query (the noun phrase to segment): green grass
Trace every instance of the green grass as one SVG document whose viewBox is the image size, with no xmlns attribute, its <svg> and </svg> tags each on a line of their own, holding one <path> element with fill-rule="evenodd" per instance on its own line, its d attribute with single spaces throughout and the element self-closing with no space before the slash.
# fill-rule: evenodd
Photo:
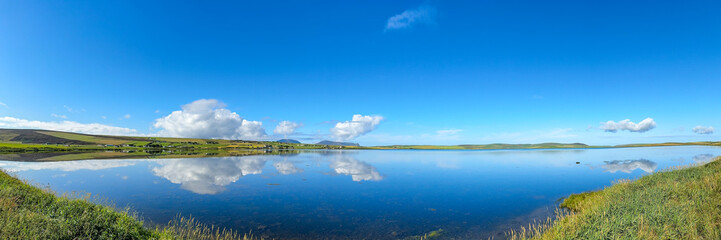
<svg viewBox="0 0 721 240">
<path fill-rule="evenodd" d="M 159 239 L 162 235 L 158 232 L 149 230 L 143 227 L 142 222 L 138 221 L 126 212 L 117 212 L 111 208 L 91 203 L 82 199 L 71 200 L 63 197 L 59 197 L 27 184 L 0 171 L 0 239 Z"/>
<path fill-rule="evenodd" d="M 712 162 L 702 165 L 660 172 L 643 177 L 635 181 L 621 181 L 600 191 L 570 196 L 562 205 L 571 209 L 567 211 L 559 211 L 555 220 L 550 219 L 510 233 L 511 239 L 721 239 L 721 160 L 717 159 Z"/>
<path fill-rule="evenodd" d="M 129 142 L 128 140 L 117 139 L 106 137 L 89 135 L 72 133 L 65 132 L 47 131 L 39 131 L 40 133 L 56 137 L 67 139 L 87 142 L 99 144 L 108 144 L 117 145 Z"/>
<path fill-rule="evenodd" d="M 0 170 L 0 239 L 170 239 L 192 239 L 225 240 L 238 239 L 251 240 L 256 238 L 249 234 L 242 234 L 196 222 L 191 218 L 178 218 L 165 225 L 148 228 L 133 214 L 127 209 L 118 211 L 113 208 L 87 201 L 89 197 L 72 199 L 67 197 L 59 197 L 48 191 L 40 189 L 15 178 Z"/>
</svg>

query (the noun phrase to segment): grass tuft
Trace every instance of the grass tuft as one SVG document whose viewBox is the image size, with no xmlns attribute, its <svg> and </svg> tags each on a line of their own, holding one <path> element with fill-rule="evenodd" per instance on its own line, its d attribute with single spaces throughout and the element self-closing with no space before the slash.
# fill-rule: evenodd
<svg viewBox="0 0 721 240">
<path fill-rule="evenodd" d="M 672 171 L 664 171 L 643 177 L 635 181 L 621 181 L 600 191 L 574 195 L 566 199 L 562 205 L 571 211 L 558 210 L 554 220 L 550 219 L 532 224 L 527 228 L 522 228 L 508 233 L 508 239 L 721 239 L 721 160 L 717 159 L 709 163 L 685 168 L 677 168 Z"/>
</svg>

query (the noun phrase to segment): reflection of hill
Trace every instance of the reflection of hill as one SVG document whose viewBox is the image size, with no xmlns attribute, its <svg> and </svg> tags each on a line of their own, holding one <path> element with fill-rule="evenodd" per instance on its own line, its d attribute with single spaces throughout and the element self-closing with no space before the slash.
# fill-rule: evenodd
<svg viewBox="0 0 721 240">
<path fill-rule="evenodd" d="M 649 160 L 643 159 L 637 160 L 623 160 L 605 161 L 605 165 L 600 166 L 606 171 L 613 173 L 619 171 L 627 173 L 630 173 L 636 169 L 640 169 L 648 173 L 653 172 L 657 166 L 657 163 Z"/>
<path fill-rule="evenodd" d="M 185 159 L 163 160 L 156 161 L 162 166 L 151 169 L 156 176 L 168 179 L 171 183 L 181 184 L 181 188 L 200 194 L 215 194 L 225 190 L 225 186 L 233 182 L 237 181 L 240 177 L 251 174 L 260 174 L 267 160 L 263 159 L 248 157 L 229 157 L 225 158 Z"/>
</svg>

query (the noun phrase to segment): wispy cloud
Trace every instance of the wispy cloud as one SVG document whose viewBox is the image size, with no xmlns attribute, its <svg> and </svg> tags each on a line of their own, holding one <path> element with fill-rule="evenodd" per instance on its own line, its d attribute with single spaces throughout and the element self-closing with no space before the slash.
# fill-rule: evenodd
<svg viewBox="0 0 721 240">
<path fill-rule="evenodd" d="M 67 119 L 67 116 L 65 115 L 63 115 L 52 113 L 51 116 L 56 118 Z"/>
<path fill-rule="evenodd" d="M 11 128 L 34 129 L 40 129 L 62 131 L 91 134 L 112 135 L 141 135 L 138 131 L 134 129 L 111 126 L 97 123 L 84 124 L 72 121 L 52 122 L 34 121 L 9 117 L 0 117 L 0 128 Z"/>
<path fill-rule="evenodd" d="M 479 143 L 489 143 L 493 142 L 498 143 L 529 143 L 552 142 L 558 141 L 563 142 L 567 142 L 572 139 L 578 137 L 571 128 L 557 128 L 559 129 L 541 130 L 522 132 L 498 133 L 489 135 L 485 137 L 478 139 Z"/>
<path fill-rule="evenodd" d="M 628 119 L 617 122 L 612 121 L 602 122 L 600 128 L 607 132 L 616 132 L 620 130 L 624 130 L 632 132 L 645 132 L 650 130 L 656 127 L 655 121 L 651 118 L 646 118 L 637 124 L 632 122 Z"/>
<path fill-rule="evenodd" d="M 694 133 L 701 134 L 710 134 L 714 133 L 714 128 L 710 126 L 706 127 L 707 126 L 697 126 L 692 129 L 692 130 Z"/>
<path fill-rule="evenodd" d="M 125 114 L 123 117 L 123 118 L 128 119 L 132 118 L 131 117 L 131 115 L 129 114 Z"/>
<path fill-rule="evenodd" d="M 444 130 L 439 130 L 435 132 L 439 135 L 443 135 L 445 136 L 450 135 L 454 135 L 458 133 L 464 131 L 461 129 L 448 129 Z"/>
<path fill-rule="evenodd" d="M 2 106 L 6 108 L 8 108 L 8 107 L 5 103 L 1 102 L 0 101 L 0 106 Z"/>
<path fill-rule="evenodd" d="M 393 16 L 388 19 L 386 24 L 385 31 L 397 30 L 401 29 L 410 28 L 415 25 L 422 24 L 430 24 L 434 23 L 437 13 L 436 9 L 430 5 L 424 4 L 417 8 L 406 10 L 399 14 Z"/>
</svg>

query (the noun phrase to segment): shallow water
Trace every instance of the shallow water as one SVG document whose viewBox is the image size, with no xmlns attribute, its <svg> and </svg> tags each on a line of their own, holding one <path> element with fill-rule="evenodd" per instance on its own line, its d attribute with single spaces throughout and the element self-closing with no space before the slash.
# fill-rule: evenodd
<svg viewBox="0 0 721 240">
<path fill-rule="evenodd" d="M 268 155 L 220 158 L 91 160 L 60 162 L 22 162 L 0 161 L 0 167 L 34 183 L 48 186 L 57 192 L 89 192 L 121 206 L 130 206 L 146 220 L 159 223 L 167 222 L 177 215 L 192 216 L 199 221 L 277 239 L 400 239 L 441 229 L 444 239 L 501 238 L 510 228 L 526 225 L 535 219 L 544 219 L 552 213 L 560 199 L 570 194 L 599 189 L 619 179 L 633 179 L 662 169 L 707 161 L 721 154 L 721 148 L 700 146 L 608 149 L 454 151 L 442 150 L 411 150 L 307 151 L 292 155 Z"/>
</svg>

